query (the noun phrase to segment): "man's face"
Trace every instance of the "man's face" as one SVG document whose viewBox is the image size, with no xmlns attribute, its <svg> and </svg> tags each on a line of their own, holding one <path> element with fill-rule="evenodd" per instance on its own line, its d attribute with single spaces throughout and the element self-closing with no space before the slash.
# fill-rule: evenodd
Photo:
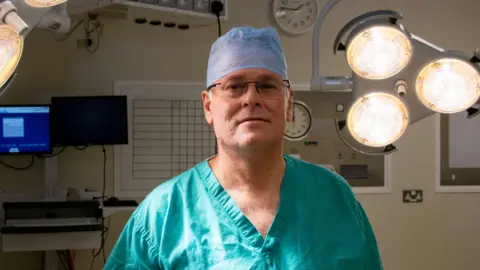
<svg viewBox="0 0 480 270">
<path fill-rule="evenodd" d="M 293 90 L 289 89 L 287 83 L 277 74 L 265 69 L 244 69 L 229 74 L 216 82 L 214 87 L 207 91 L 202 91 L 202 97 L 206 121 L 213 126 L 218 140 L 222 143 L 243 148 L 250 147 L 256 147 L 274 142 L 282 142 L 285 126 L 285 121 L 292 121 L 292 106 Z"/>
</svg>

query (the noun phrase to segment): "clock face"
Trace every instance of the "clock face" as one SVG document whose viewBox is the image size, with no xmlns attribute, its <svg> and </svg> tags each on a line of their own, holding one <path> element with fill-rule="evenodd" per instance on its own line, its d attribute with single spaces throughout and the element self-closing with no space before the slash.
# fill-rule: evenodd
<svg viewBox="0 0 480 270">
<path fill-rule="evenodd" d="M 311 111 L 306 104 L 300 101 L 293 101 L 293 122 L 287 122 L 284 134 L 284 138 L 291 141 L 296 141 L 301 140 L 307 137 L 312 125 L 312 115 Z"/>
<path fill-rule="evenodd" d="M 280 27 L 286 32 L 292 34 L 302 34 L 307 32 L 311 30 L 315 24 L 318 12 L 318 7 L 317 0 L 273 0 L 273 15 L 275 20 Z"/>
</svg>

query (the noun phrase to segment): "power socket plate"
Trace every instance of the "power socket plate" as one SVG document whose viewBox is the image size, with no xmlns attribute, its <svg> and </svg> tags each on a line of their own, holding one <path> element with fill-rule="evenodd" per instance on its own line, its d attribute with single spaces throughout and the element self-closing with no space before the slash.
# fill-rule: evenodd
<svg viewBox="0 0 480 270">
<path fill-rule="evenodd" d="M 409 189 L 411 190 L 403 190 L 403 202 L 406 203 L 419 203 L 423 202 L 423 190 L 413 189 Z"/>
</svg>

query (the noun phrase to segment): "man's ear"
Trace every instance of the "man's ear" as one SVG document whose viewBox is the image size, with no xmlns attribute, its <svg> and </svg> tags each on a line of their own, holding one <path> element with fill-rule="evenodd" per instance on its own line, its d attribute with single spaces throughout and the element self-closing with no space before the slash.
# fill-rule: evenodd
<svg viewBox="0 0 480 270">
<path fill-rule="evenodd" d="M 288 122 L 292 122 L 293 120 L 293 97 L 294 93 L 293 89 L 290 88 L 288 91 L 287 102 L 286 120 Z"/>
<path fill-rule="evenodd" d="M 213 120 L 211 110 L 211 95 L 208 90 L 204 90 L 201 95 L 203 104 L 203 108 L 205 116 L 207 123 L 211 125 L 213 124 Z"/>
</svg>

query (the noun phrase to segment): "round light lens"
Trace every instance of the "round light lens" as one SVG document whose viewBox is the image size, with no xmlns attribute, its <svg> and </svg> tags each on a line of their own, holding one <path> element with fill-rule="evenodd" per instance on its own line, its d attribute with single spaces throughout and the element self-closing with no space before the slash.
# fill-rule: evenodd
<svg viewBox="0 0 480 270">
<path fill-rule="evenodd" d="M 383 79 L 388 78 L 398 73 L 407 66 L 412 56 L 412 45 L 410 40 L 404 32 L 396 28 L 387 26 L 373 26 L 362 31 L 356 34 L 348 45 L 346 52 L 347 57 L 347 61 L 352 70 L 358 75 L 368 79 Z"/>
<path fill-rule="evenodd" d="M 480 97 L 480 77 L 478 71 L 469 63 L 463 60 L 452 58 L 446 58 L 444 59 L 436 60 L 429 63 L 422 68 L 416 80 L 416 92 L 418 97 L 423 104 L 434 111 L 442 113 L 454 113 L 466 110 L 477 102 Z"/>
<path fill-rule="evenodd" d="M 23 38 L 10 26 L 5 24 L 0 26 L 0 87 L 2 87 L 7 81 L 15 70 L 20 60 L 23 50 Z"/>
<path fill-rule="evenodd" d="M 50 7 L 55 6 L 62 3 L 66 2 L 68 0 L 25 0 L 25 2 L 29 5 L 33 7 L 41 8 L 46 7 Z"/>
<path fill-rule="evenodd" d="M 388 145 L 392 143 L 402 136 L 408 125 L 409 121 L 409 117 L 407 108 L 401 100 L 395 96 L 390 94 L 378 92 L 372 92 L 361 97 L 353 104 L 349 111 L 347 118 L 347 125 L 350 132 L 354 139 L 364 145 L 374 147 L 380 147 Z"/>
</svg>

